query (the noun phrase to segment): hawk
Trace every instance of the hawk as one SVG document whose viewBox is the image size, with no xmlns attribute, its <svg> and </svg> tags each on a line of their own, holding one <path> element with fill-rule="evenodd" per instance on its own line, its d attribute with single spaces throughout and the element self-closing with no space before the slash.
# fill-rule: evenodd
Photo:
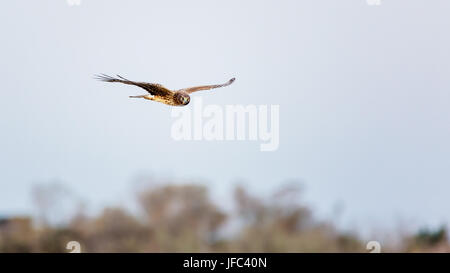
<svg viewBox="0 0 450 273">
<path fill-rule="evenodd" d="M 140 87 L 146 90 L 150 94 L 133 96 L 128 96 L 131 98 L 143 98 L 149 100 L 160 102 L 168 105 L 175 106 L 184 106 L 190 103 L 190 98 L 189 94 L 199 91 L 206 90 L 228 86 L 234 82 L 235 78 L 230 79 L 229 81 L 223 84 L 207 85 L 185 88 L 177 90 L 170 90 L 159 84 L 155 83 L 139 82 L 131 81 L 120 76 L 116 74 L 117 78 L 113 77 L 103 74 L 96 76 L 96 79 L 107 82 L 119 82 L 124 84 L 133 85 Z"/>
</svg>

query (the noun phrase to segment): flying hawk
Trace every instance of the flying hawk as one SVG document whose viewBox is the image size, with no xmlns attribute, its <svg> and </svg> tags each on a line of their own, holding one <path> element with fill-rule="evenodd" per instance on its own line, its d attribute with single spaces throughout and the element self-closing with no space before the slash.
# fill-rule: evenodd
<svg viewBox="0 0 450 273">
<path fill-rule="evenodd" d="M 190 103 L 190 94 L 197 91 L 206 90 L 228 86 L 234 82 L 235 78 L 230 79 L 229 81 L 223 84 L 212 85 L 208 85 L 185 88 L 177 90 L 170 90 L 159 84 L 153 83 L 139 82 L 131 81 L 120 76 L 116 74 L 117 78 L 113 77 L 103 74 L 96 76 L 96 79 L 107 82 L 119 82 L 125 84 L 134 85 L 142 88 L 146 90 L 149 94 L 145 95 L 129 96 L 131 98 L 142 98 L 159 102 L 169 105 L 174 106 L 184 106 Z"/>
</svg>

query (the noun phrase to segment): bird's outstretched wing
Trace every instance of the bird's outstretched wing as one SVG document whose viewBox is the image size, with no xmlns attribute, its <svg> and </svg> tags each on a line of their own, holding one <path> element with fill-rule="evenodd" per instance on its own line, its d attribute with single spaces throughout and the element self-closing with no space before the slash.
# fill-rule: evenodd
<svg viewBox="0 0 450 273">
<path fill-rule="evenodd" d="M 166 88 L 159 84 L 153 83 L 139 82 L 131 81 L 120 76 L 121 75 L 117 75 L 116 74 L 117 78 L 113 77 L 103 74 L 99 75 L 96 75 L 95 78 L 102 81 L 109 82 L 119 82 L 125 84 L 134 85 L 142 88 L 152 95 L 163 96 L 168 95 L 173 93 L 172 91 Z"/>
<path fill-rule="evenodd" d="M 235 81 L 235 78 L 232 78 L 227 82 L 223 84 L 211 85 L 198 86 L 194 87 L 186 88 L 178 90 L 176 91 L 181 91 L 185 92 L 189 94 L 197 91 L 215 89 L 213 88 L 218 88 L 227 86 L 231 84 Z"/>
</svg>

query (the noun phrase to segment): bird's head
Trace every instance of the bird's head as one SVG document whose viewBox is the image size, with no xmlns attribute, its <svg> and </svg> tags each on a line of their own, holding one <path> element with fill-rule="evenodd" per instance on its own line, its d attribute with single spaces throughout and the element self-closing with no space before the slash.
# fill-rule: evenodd
<svg viewBox="0 0 450 273">
<path fill-rule="evenodd" d="M 190 100 L 190 96 L 188 94 L 180 92 L 179 92 L 175 94 L 175 98 L 178 103 L 182 105 L 186 105 L 189 104 Z"/>
</svg>

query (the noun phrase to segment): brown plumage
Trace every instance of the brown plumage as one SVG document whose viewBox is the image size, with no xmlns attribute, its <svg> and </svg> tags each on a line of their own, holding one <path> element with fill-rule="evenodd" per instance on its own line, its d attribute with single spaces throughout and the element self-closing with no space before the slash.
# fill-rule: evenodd
<svg viewBox="0 0 450 273">
<path fill-rule="evenodd" d="M 95 76 L 99 80 L 107 82 L 119 82 L 125 84 L 134 85 L 143 88 L 150 94 L 146 95 L 130 96 L 130 98 L 142 98 L 159 102 L 169 105 L 174 106 L 184 106 L 190 103 L 190 98 L 189 94 L 194 92 L 216 88 L 224 87 L 229 85 L 235 81 L 235 78 L 230 79 L 229 81 L 223 84 L 209 85 L 199 86 L 187 88 L 176 90 L 170 90 L 159 84 L 154 83 L 138 82 L 131 81 L 122 77 L 117 74 L 117 78 L 116 78 L 103 74 Z"/>
</svg>

